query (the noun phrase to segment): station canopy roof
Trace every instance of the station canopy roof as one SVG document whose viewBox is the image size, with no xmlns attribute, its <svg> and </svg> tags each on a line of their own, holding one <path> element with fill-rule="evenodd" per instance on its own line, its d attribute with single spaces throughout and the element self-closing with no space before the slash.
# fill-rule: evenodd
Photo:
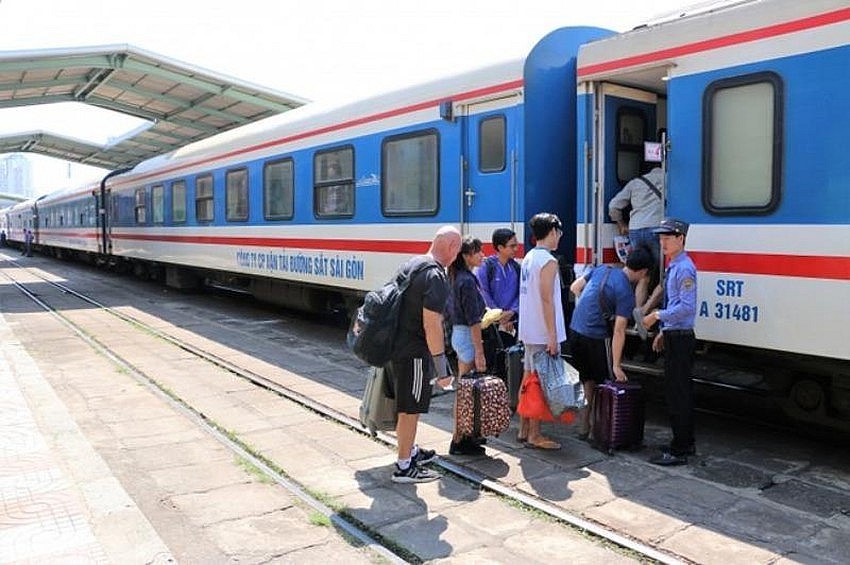
<svg viewBox="0 0 850 565">
<path fill-rule="evenodd" d="M 0 109 L 63 102 L 77 102 L 118 112 L 146 120 L 144 125 L 104 146 L 44 131 L 0 135 L 0 153 L 31 152 L 108 169 L 131 167 L 145 160 L 230 129 L 290 110 L 307 103 L 305 99 L 256 85 L 170 59 L 129 45 L 111 45 L 94 47 L 0 52 Z"/>
</svg>

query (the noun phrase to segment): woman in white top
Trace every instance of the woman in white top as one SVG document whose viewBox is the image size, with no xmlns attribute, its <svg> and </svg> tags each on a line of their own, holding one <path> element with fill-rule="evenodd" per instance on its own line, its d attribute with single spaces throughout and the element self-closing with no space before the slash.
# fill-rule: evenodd
<svg viewBox="0 0 850 565">
<path fill-rule="evenodd" d="M 556 215 L 549 213 L 541 213 L 534 216 L 529 224 L 537 244 L 523 259 L 520 278 L 519 311 L 519 339 L 525 344 L 523 381 L 534 371 L 533 360 L 535 352 L 545 350 L 552 355 L 560 355 L 560 345 L 567 337 L 561 302 L 561 285 L 557 259 L 550 253 L 557 248 L 562 232 L 562 223 Z M 536 448 L 551 450 L 560 449 L 560 444 L 541 435 L 539 419 L 521 418 L 518 440 Z"/>
</svg>

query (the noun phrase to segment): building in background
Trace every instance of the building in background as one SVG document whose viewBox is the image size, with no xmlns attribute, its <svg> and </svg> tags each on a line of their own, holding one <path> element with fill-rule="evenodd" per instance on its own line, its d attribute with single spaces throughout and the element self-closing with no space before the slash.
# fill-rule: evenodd
<svg viewBox="0 0 850 565">
<path fill-rule="evenodd" d="M 15 153 L 2 156 L 0 156 L 0 207 L 6 207 L 15 201 L 2 198 L 2 195 L 14 195 L 29 198 L 34 196 L 34 189 L 32 181 L 32 166 L 26 155 Z"/>
</svg>

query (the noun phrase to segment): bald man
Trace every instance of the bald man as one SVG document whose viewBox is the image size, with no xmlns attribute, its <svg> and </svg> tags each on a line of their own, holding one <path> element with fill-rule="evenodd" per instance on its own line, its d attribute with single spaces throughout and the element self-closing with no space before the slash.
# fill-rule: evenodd
<svg viewBox="0 0 850 565">
<path fill-rule="evenodd" d="M 438 230 L 427 254 L 415 257 L 401 266 L 399 272 L 414 273 L 400 304 L 399 330 L 389 368 L 392 376 L 398 411 L 398 421 L 396 429 L 398 448 L 398 460 L 391 480 L 398 483 L 416 483 L 432 481 L 439 478 L 438 474 L 422 466 L 435 458 L 435 451 L 418 448 L 415 442 L 419 416 L 429 411 L 432 383 L 435 379 L 442 385 L 452 377 L 444 350 L 443 315 L 450 290 L 445 269 L 457 256 L 461 245 L 461 233 L 454 226 L 444 226 Z"/>
</svg>

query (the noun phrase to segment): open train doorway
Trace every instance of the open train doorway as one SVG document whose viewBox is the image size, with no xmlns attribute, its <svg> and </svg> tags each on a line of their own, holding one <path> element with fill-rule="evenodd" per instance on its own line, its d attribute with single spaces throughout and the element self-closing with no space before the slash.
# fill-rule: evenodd
<svg viewBox="0 0 850 565">
<path fill-rule="evenodd" d="M 594 254 L 598 262 L 612 262 L 615 258 L 613 244 L 616 227 L 610 220 L 608 214 L 608 203 L 631 179 L 647 173 L 655 167 L 662 167 L 659 153 L 658 158 L 647 149 L 660 142 L 666 131 L 666 98 L 654 92 L 611 83 L 597 83 L 595 102 L 596 127 L 593 157 L 593 172 L 595 176 L 597 189 L 593 199 L 593 217 L 589 219 L 595 227 L 594 239 L 595 243 Z"/>
</svg>

